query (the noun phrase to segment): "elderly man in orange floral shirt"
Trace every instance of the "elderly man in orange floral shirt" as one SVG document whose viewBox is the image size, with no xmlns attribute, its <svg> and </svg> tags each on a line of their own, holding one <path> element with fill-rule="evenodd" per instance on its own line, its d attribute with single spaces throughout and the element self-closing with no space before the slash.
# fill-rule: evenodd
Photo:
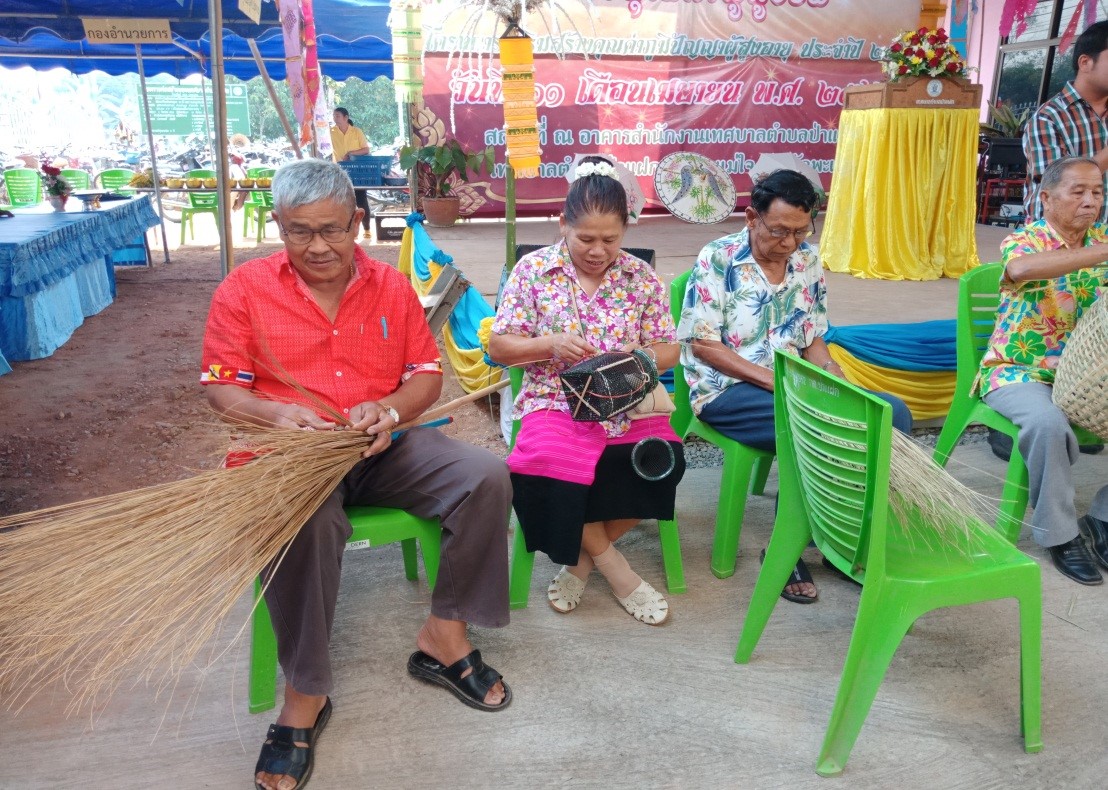
<svg viewBox="0 0 1108 790">
<path fill-rule="evenodd" d="M 1033 538 L 1047 548 L 1058 571 L 1080 584 L 1095 585 L 1103 582 L 1097 563 L 1108 570 L 1108 485 L 1097 491 L 1087 516 L 1077 520 L 1071 467 L 1078 457 L 1078 442 L 1065 415 L 1052 403 L 1052 387 L 1058 360 L 1077 321 L 1103 290 L 1108 271 L 1108 226 L 1097 222 L 1104 202 L 1103 176 L 1095 161 L 1077 156 L 1057 160 L 1044 171 L 1040 187 L 1045 219 L 1031 223 L 1007 237 L 1001 247 L 1005 266 L 995 328 L 983 360 L 977 384 L 987 404 L 1019 426 L 1018 447 L 1028 468 Z"/>
<path fill-rule="evenodd" d="M 501 627 L 508 623 L 507 523 L 512 491 L 505 463 L 493 454 L 428 428 L 416 428 L 391 438 L 397 424 L 416 418 L 440 396 L 442 380 L 438 351 L 411 283 L 393 267 L 368 257 L 357 245 L 356 230 L 363 210 L 356 208 L 351 181 L 338 165 L 308 158 L 282 167 L 273 179 L 274 215 L 286 247 L 282 252 L 237 266 L 215 291 L 208 319 L 202 364 L 209 403 L 223 416 L 262 425 L 311 430 L 340 430 L 323 406 L 374 438 L 361 460 L 306 523 L 275 567 L 266 568 L 263 578 L 286 682 L 284 704 L 276 724 L 270 727 L 255 770 L 255 785 L 264 790 L 296 790 L 306 784 L 312 771 L 316 741 L 330 716 L 333 681 L 328 652 L 344 548 L 351 531 L 344 505 L 376 505 L 404 509 L 424 518 L 438 518 L 443 529 L 440 570 L 431 600 L 431 611 L 415 639 L 417 649 L 408 660 L 409 674 L 442 686 L 471 707 L 495 712 L 509 706 L 512 692 L 469 642 L 465 626 Z"/>
</svg>

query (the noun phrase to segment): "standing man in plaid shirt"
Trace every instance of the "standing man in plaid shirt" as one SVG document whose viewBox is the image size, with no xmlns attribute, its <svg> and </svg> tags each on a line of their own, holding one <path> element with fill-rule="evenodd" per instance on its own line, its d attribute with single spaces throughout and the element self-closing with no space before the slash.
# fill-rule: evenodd
<svg viewBox="0 0 1108 790">
<path fill-rule="evenodd" d="M 1028 164 L 1024 204 L 1026 221 L 1030 223 L 1043 218 L 1043 207 L 1040 195 L 1040 181 L 1045 170 L 1052 162 L 1065 157 L 1087 157 L 1093 159 L 1103 172 L 1108 171 L 1108 56 L 1108 21 L 1100 21 L 1092 25 L 1077 38 L 1073 56 L 1075 78 L 1064 86 L 1062 90 L 1039 108 L 1026 125 L 1023 136 L 1023 148 Z M 1101 209 L 1099 222 L 1108 222 L 1108 201 Z M 1104 183 L 1108 190 L 1108 173 Z"/>
</svg>

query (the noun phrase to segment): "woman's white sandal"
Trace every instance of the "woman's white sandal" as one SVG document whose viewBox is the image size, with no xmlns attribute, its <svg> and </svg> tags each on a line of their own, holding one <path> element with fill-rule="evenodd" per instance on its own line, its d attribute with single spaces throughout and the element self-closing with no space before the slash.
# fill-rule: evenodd
<svg viewBox="0 0 1108 790">
<path fill-rule="evenodd" d="M 661 625 L 668 617 L 668 603 L 664 597 L 646 581 L 642 581 L 638 587 L 629 595 L 624 598 L 616 597 L 626 611 L 639 621 L 651 625 Z"/>
<path fill-rule="evenodd" d="M 548 599 L 551 607 L 560 613 L 569 613 L 577 607 L 587 583 L 580 579 L 563 566 L 548 587 Z"/>
</svg>

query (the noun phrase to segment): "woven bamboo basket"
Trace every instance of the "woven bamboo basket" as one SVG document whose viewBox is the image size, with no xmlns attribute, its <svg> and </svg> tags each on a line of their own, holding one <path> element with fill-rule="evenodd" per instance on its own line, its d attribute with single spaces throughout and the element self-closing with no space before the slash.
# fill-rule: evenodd
<svg viewBox="0 0 1108 790">
<path fill-rule="evenodd" d="M 1108 316 L 1108 309 L 1103 298 L 1098 298 L 1082 315 L 1070 336 L 1060 357 L 1053 388 L 1053 401 L 1066 415 L 1072 423 L 1085 429 L 1101 438 L 1108 438 Z"/>
</svg>

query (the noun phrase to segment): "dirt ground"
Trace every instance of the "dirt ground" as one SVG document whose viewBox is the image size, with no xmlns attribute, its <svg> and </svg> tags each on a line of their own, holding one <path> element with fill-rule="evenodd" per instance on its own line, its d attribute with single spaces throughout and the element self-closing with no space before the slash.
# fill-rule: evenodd
<svg viewBox="0 0 1108 790">
<path fill-rule="evenodd" d="M 116 269 L 118 293 L 113 305 L 87 320 L 51 358 L 13 364 L 14 371 L 0 378 L 0 514 L 23 512 L 179 479 L 219 463 L 228 433 L 208 408 L 199 382 L 201 345 L 210 297 L 221 278 L 218 250 L 186 246 L 174 252 L 172 264 L 157 263 L 154 268 Z M 498 427 L 499 397 L 461 407 L 443 432 L 506 455 Z M 398 245 L 364 246 L 369 255 L 396 265 Z M 448 368 L 441 403 L 465 394 Z M 239 262 L 270 253 L 279 246 L 275 243 L 235 253 Z"/>
</svg>

